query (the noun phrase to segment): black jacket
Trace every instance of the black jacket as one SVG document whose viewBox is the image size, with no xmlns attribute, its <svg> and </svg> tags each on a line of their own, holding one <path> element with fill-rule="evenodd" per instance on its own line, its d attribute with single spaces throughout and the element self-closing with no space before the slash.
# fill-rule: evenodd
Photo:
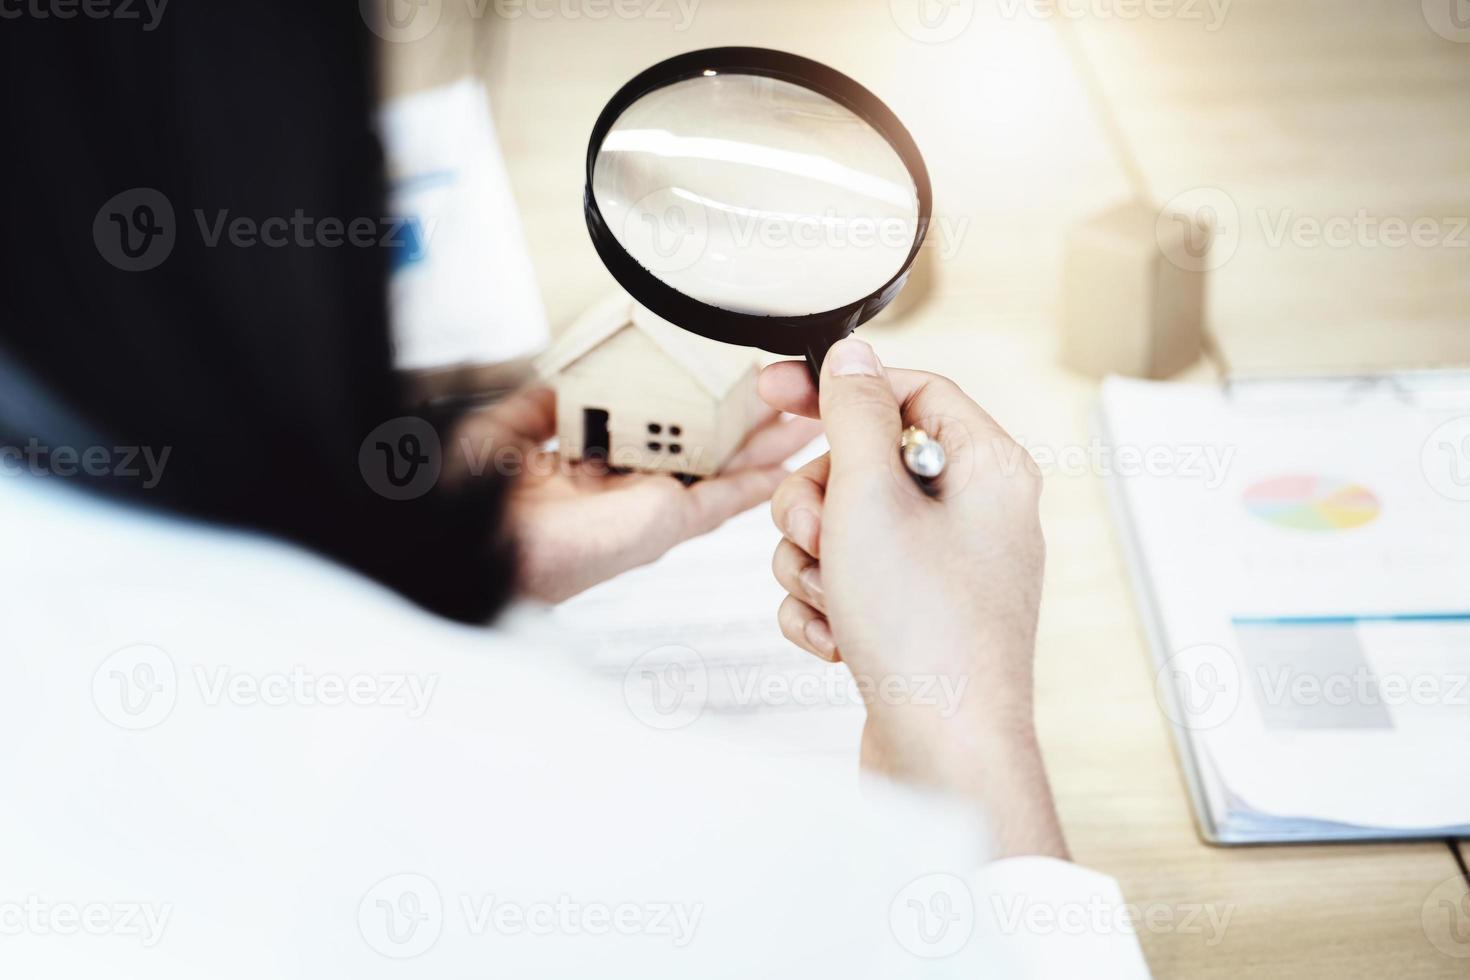
<svg viewBox="0 0 1470 980">
<path fill-rule="evenodd" d="M 488 619 L 510 592 L 508 555 L 499 534 L 505 486 L 488 481 L 456 495 L 437 487 L 410 500 L 390 500 L 368 463 L 391 452 L 363 442 L 379 425 L 402 414 L 392 370 L 385 298 L 389 251 L 376 233 L 341 242 L 335 227 L 386 228 L 381 150 L 374 130 L 373 40 L 353 0 L 173 0 L 158 14 L 142 0 L 102 4 L 6 6 L 0 22 L 0 188 L 0 379 L 0 431 L 11 446 L 27 445 L 52 477 L 66 468 L 44 462 L 59 447 L 169 451 L 162 477 L 151 488 L 122 470 L 76 477 L 96 490 L 289 537 L 361 570 L 440 613 L 469 621 Z"/>
</svg>

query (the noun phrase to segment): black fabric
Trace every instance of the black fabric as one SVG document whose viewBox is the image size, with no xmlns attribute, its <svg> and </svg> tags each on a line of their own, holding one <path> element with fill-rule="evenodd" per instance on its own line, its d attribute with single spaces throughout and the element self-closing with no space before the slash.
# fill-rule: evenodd
<svg viewBox="0 0 1470 980">
<path fill-rule="evenodd" d="M 402 414 L 391 364 L 386 305 L 388 260 L 381 148 L 372 129 L 374 94 L 371 37 L 351 0 L 172 0 L 157 18 L 142 2 L 70 6 L 0 4 L 0 183 L 4 197 L 0 219 L 0 349 L 90 425 L 106 447 L 147 446 L 170 454 L 156 487 L 115 473 L 86 480 L 90 486 L 150 503 L 289 537 L 360 569 L 441 614 L 476 622 L 490 617 L 511 591 L 509 552 L 495 532 L 503 513 L 504 483 L 487 480 L 454 495 L 439 487 L 412 500 L 392 500 L 375 491 L 359 465 L 359 447 L 377 425 Z M 122 226 L 159 228 L 167 217 L 155 208 L 139 218 L 137 188 L 156 190 L 172 209 L 173 246 L 161 263 L 142 272 L 115 267 L 122 229 L 98 211 L 122 192 Z M 275 222 L 283 246 L 231 244 L 228 221 Z M 0 419 L 0 430 L 11 445 L 57 438 L 34 420 Z M 372 244 L 332 244 L 329 220 L 372 222 Z"/>
</svg>

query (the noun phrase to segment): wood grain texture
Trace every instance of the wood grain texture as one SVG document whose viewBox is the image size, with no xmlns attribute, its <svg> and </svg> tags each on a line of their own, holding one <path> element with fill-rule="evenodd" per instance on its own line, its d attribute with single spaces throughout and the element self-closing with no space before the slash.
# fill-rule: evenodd
<svg viewBox="0 0 1470 980">
<path fill-rule="evenodd" d="M 766 44 L 825 60 L 877 90 L 908 124 L 927 157 L 935 185 L 936 223 L 915 280 L 920 288 L 863 331 L 887 362 L 942 370 L 960 380 L 1023 444 L 1085 455 L 1097 386 L 1058 367 L 1054 354 L 1062 242 L 1068 227 L 1128 194 L 1048 24 L 1015 2 L 958 3 L 972 18 L 960 36 L 943 44 L 922 44 L 900 30 L 886 0 L 701 0 L 683 31 L 675 18 L 486 17 L 473 26 L 543 292 L 553 323 L 565 323 L 603 294 L 610 281 L 589 245 L 579 209 L 586 136 L 607 95 L 635 72 L 672 53 L 719 44 Z M 1199 20 L 1086 17 L 1078 26 L 1160 202 L 1195 186 L 1224 189 L 1240 210 L 1239 248 L 1209 282 L 1209 317 L 1230 360 L 1240 369 L 1285 370 L 1470 360 L 1470 248 L 1272 245 L 1261 223 L 1355 215 L 1454 220 L 1470 213 L 1470 49 L 1431 32 L 1417 1 L 1236 0 L 1213 29 Z M 1052 467 L 1042 505 L 1050 552 L 1038 655 L 1038 721 L 1064 824 L 1078 860 L 1118 876 L 1131 901 L 1182 910 L 1199 903 L 1232 914 L 1221 942 L 1183 931 L 1144 931 L 1143 946 L 1157 977 L 1448 977 L 1468 975 L 1470 962 L 1446 957 L 1427 940 L 1421 912 L 1431 890 L 1458 873 L 1443 844 L 1220 850 L 1199 843 L 1165 724 L 1152 698 L 1152 671 L 1097 473 L 1088 465 Z M 1202 364 L 1184 376 L 1212 377 Z"/>
</svg>

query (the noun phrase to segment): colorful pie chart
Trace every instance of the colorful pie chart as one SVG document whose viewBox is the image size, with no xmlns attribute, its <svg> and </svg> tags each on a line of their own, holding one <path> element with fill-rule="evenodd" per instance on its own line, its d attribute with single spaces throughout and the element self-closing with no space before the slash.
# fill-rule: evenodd
<svg viewBox="0 0 1470 980">
<path fill-rule="evenodd" d="M 1283 475 L 1256 483 L 1246 490 L 1243 497 L 1246 508 L 1256 517 L 1275 526 L 1305 531 L 1339 531 L 1366 525 L 1378 517 L 1382 508 L 1379 498 L 1366 487 L 1343 480 L 1311 475 Z"/>
</svg>

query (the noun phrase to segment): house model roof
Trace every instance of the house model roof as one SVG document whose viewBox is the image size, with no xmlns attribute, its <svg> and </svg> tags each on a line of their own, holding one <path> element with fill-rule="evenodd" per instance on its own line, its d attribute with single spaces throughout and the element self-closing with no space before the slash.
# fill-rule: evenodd
<svg viewBox="0 0 1470 980">
<path fill-rule="evenodd" d="M 713 341 L 677 327 L 643 307 L 625 293 L 618 292 L 595 305 L 558 336 L 550 348 L 537 361 L 538 373 L 548 381 L 624 329 L 638 329 L 692 376 L 712 396 L 723 397 L 756 365 L 757 357 L 750 349 Z"/>
</svg>

